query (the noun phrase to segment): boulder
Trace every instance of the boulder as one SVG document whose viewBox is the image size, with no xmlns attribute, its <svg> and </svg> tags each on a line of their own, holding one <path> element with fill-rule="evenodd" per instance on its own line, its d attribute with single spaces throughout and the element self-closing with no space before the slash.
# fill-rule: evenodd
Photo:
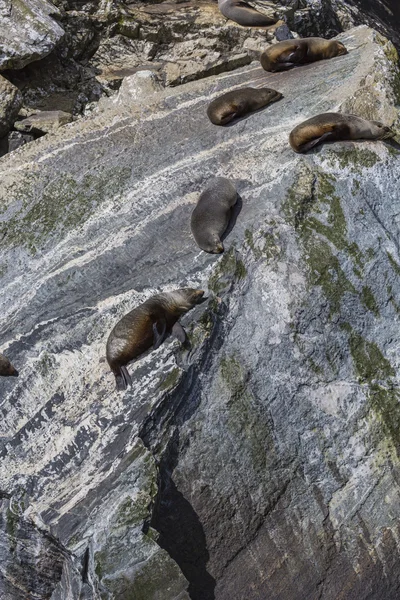
<svg viewBox="0 0 400 600">
<path fill-rule="evenodd" d="M 11 69 L 19 69 L 32 62 L 42 58 L 49 54 L 64 34 L 64 30 L 51 16 L 59 14 L 58 9 L 45 0 L 0 0 L 0 19 L 1 23 L 0 42 L 0 70 Z"/>
<path fill-rule="evenodd" d="M 365 26 L 340 35 L 350 54 L 281 73 L 266 75 L 257 62 L 232 72 L 149 94 L 144 103 L 129 99 L 54 132 L 0 160 L 2 227 L 0 234 L 0 346 L 20 372 L 19 379 L 1 378 L 0 489 L 20 521 L 41 532 L 22 560 L 12 561 L 21 530 L 13 525 L 12 543 L 0 544 L 1 575 L 7 582 L 5 600 L 25 600 L 33 588 L 21 571 L 43 573 L 42 553 L 51 541 L 52 554 L 45 564 L 54 599 L 134 597 L 138 600 L 214 600 L 396 599 L 400 583 L 399 521 L 400 517 L 400 359 L 399 348 L 400 272 L 398 179 L 400 155 L 396 145 L 380 142 L 345 142 L 322 146 L 305 156 L 294 154 L 287 141 L 292 127 L 321 111 L 351 110 L 398 128 L 396 53 L 392 44 Z M 208 290 L 209 301 L 184 316 L 191 346 L 188 350 L 172 339 L 129 366 L 134 386 L 121 394 L 104 358 L 107 336 L 119 317 L 156 292 L 190 285 Z M 221 257 L 200 252 L 190 233 L 190 214 L 207 182 L 216 175 L 228 177 L 237 185 L 242 207 Z M 244 86 L 264 84 L 280 90 L 284 99 L 226 128 L 213 126 L 205 115 L 209 102 L 221 93 Z M 37 597 L 47 598 L 51 590 L 46 586 Z"/>
<path fill-rule="evenodd" d="M 5 136 L 13 124 L 17 116 L 22 104 L 22 96 L 18 88 L 11 83 L 6 79 L 0 75 L 0 138 Z"/>
</svg>

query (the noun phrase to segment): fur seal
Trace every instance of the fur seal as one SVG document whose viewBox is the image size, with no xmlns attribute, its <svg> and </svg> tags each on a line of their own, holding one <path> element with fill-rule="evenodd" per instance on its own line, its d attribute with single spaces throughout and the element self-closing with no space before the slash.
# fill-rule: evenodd
<svg viewBox="0 0 400 600">
<path fill-rule="evenodd" d="M 242 0 L 218 0 L 218 6 L 221 13 L 228 18 L 243 26 L 260 27 L 264 27 L 272 25 L 276 23 L 278 19 L 271 17 L 269 17 L 261 13 Z"/>
<path fill-rule="evenodd" d="M 344 45 L 340 42 L 336 40 L 327 40 L 323 38 L 313 37 L 300 39 L 292 39 L 279 42 L 269 47 L 262 53 L 260 58 L 261 64 L 264 70 L 274 72 L 288 69 L 296 65 L 300 65 L 347 54 L 348 52 Z"/>
<path fill-rule="evenodd" d="M 237 203 L 237 192 L 234 186 L 228 179 L 222 177 L 218 177 L 211 180 L 208 186 L 201 194 L 191 216 L 191 230 L 197 244 L 202 250 L 211 253 L 222 253 L 224 249 L 221 238 L 229 223 L 232 213 L 231 209 Z"/>
<path fill-rule="evenodd" d="M 284 96 L 279 92 L 270 88 L 255 88 L 247 87 L 240 89 L 231 91 L 224 94 L 212 101 L 208 107 L 207 114 L 211 122 L 216 125 L 225 125 L 236 118 L 257 110 L 269 104 L 279 100 Z"/>
<path fill-rule="evenodd" d="M 0 354 L 0 376 L 18 376 L 19 374 L 17 370 L 15 368 L 11 363 L 4 355 Z"/>
<path fill-rule="evenodd" d="M 306 152 L 315 146 L 321 143 L 326 142 L 348 140 L 379 140 L 388 139 L 395 136 L 395 132 L 381 122 L 375 121 L 369 121 L 352 114 L 330 113 L 323 113 L 307 120 L 295 127 L 290 134 L 289 139 L 290 144 L 294 151 L 300 153 Z"/>
<path fill-rule="evenodd" d="M 152 346 L 157 349 L 170 331 L 183 343 L 187 338 L 184 329 L 178 322 L 179 317 L 204 300 L 204 291 L 190 288 L 182 288 L 171 292 L 161 293 L 153 296 L 125 315 L 113 328 L 108 338 L 106 348 L 106 358 L 115 376 L 118 390 L 124 390 L 132 381 L 125 365 L 146 351 Z"/>
</svg>

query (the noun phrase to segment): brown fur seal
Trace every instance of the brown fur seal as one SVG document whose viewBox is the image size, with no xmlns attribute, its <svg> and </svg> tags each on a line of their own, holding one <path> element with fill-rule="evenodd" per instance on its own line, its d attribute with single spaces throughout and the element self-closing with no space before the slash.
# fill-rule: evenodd
<svg viewBox="0 0 400 600">
<path fill-rule="evenodd" d="M 212 180 L 206 189 L 202 192 L 196 206 L 191 215 L 191 229 L 197 245 L 203 250 L 210 253 L 221 253 L 224 249 L 221 238 L 229 223 L 232 213 L 231 209 L 236 204 L 237 198 L 237 191 L 231 182 L 227 178 L 219 177 Z"/>
<path fill-rule="evenodd" d="M 392 137 L 396 134 L 390 128 L 379 122 L 366 120 L 354 115 L 337 113 L 323 113 L 307 120 L 295 127 L 290 134 L 289 140 L 290 144 L 294 151 L 299 153 L 306 152 L 318 144 L 325 142 L 335 141 L 364 139 L 369 140 L 378 140 L 387 139 Z"/>
<path fill-rule="evenodd" d="M 262 27 L 266 27 L 275 24 L 278 20 L 275 18 L 266 16 L 258 11 L 242 0 L 218 0 L 218 6 L 222 14 L 229 19 L 230 19 L 243 26 Z"/>
<path fill-rule="evenodd" d="M 296 65 L 300 65 L 347 54 L 348 52 L 344 45 L 340 42 L 336 40 L 327 40 L 323 38 L 311 37 L 310 38 L 286 40 L 275 44 L 266 49 L 262 54 L 260 59 L 263 70 L 274 72 L 284 70 L 292 67 Z"/>
<path fill-rule="evenodd" d="M 169 292 L 158 294 L 151 297 L 143 303 L 125 315 L 115 326 L 108 337 L 106 351 L 106 358 L 115 376 L 118 390 L 124 390 L 132 381 L 126 367 L 128 363 L 146 351 L 152 346 L 157 349 L 170 331 L 184 343 L 186 336 L 184 330 L 178 322 L 179 317 L 204 300 L 204 291 L 188 288 L 184 288 Z"/>
<path fill-rule="evenodd" d="M 216 125 L 224 125 L 236 118 L 257 110 L 271 103 L 278 101 L 283 97 L 281 93 L 269 88 L 254 88 L 249 87 L 231 91 L 226 93 L 212 101 L 208 107 L 207 114 L 211 122 Z"/>
<path fill-rule="evenodd" d="M 0 376 L 18 376 L 19 373 L 11 363 L 4 355 L 0 354 Z"/>
</svg>

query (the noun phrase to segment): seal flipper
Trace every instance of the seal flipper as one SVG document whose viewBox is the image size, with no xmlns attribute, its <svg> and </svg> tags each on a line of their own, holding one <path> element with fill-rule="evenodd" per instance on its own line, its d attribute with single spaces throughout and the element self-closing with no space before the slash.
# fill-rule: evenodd
<svg viewBox="0 0 400 600">
<path fill-rule="evenodd" d="M 156 349 L 159 347 L 165 338 L 166 334 L 166 319 L 162 318 L 157 320 L 157 321 L 153 323 L 153 331 L 154 337 L 153 348 Z M 159 330 L 159 326 L 161 330 L 160 332 Z"/>
<path fill-rule="evenodd" d="M 118 391 L 123 391 L 127 389 L 127 384 L 124 377 L 122 370 L 121 370 L 117 373 L 113 373 L 115 374 L 116 386 Z"/>
<path fill-rule="evenodd" d="M 304 144 L 299 148 L 299 152 L 302 153 L 302 152 L 306 152 L 314 147 L 319 144 L 325 141 L 335 141 L 337 140 L 337 136 L 332 132 L 328 132 L 326 133 L 325 133 L 321 136 L 311 141 Z"/>
<path fill-rule="evenodd" d="M 116 382 L 117 388 L 119 391 L 123 391 L 127 389 L 128 385 L 132 386 L 132 380 L 130 375 L 126 367 L 127 366 L 121 366 L 118 373 L 114 373 L 115 375 Z"/>
<path fill-rule="evenodd" d="M 181 324 L 177 321 L 174 325 L 171 333 L 183 344 L 186 342 L 187 338 L 186 332 L 185 331 Z"/>
<path fill-rule="evenodd" d="M 132 380 L 130 375 L 128 371 L 126 366 L 121 366 L 121 370 L 126 384 L 126 386 L 132 386 Z"/>
</svg>

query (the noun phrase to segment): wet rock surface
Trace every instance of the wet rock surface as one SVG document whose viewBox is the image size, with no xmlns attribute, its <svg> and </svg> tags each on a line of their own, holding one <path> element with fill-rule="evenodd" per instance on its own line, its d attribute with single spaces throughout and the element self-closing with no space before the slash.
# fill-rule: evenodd
<svg viewBox="0 0 400 600">
<path fill-rule="evenodd" d="M 6 600 L 24 599 L 32 590 L 31 580 L 15 587 L 21 569 L 42 575 L 40 553 L 51 552 L 45 582 L 36 588 L 37 597 L 58 600 L 73 598 L 129 598 L 148 600 L 274 599 L 397 598 L 400 587 L 399 524 L 399 294 L 398 191 L 400 154 L 396 147 L 381 142 L 345 143 L 324 146 L 305 156 L 294 155 L 288 144 L 289 131 L 302 120 L 322 111 L 341 110 L 380 120 L 398 129 L 396 53 L 391 43 L 364 26 L 340 35 L 350 54 L 278 74 L 267 74 L 255 63 L 234 72 L 151 93 L 140 103 L 129 94 L 129 80 L 118 102 L 23 147 L 0 160 L 1 252 L 0 347 L 20 372 L 18 380 L 0 380 L 0 487 L 6 504 L 35 534 L 35 552 L 26 549 L 23 561 L 13 562 L 16 546 L 25 535 L 3 518 L 0 569 Z M 155 292 L 188 285 L 208 289 L 209 300 L 183 318 L 191 343 L 190 352 L 171 339 L 129 367 L 134 383 L 125 393 L 117 393 L 113 376 L 103 358 L 108 332 L 122 315 Z M 200 252 L 190 235 L 190 213 L 209 178 L 220 175 L 235 181 L 243 207 L 221 258 Z M 206 117 L 207 104 L 219 94 L 241 86 L 263 84 L 283 92 L 284 99 L 226 128 L 213 126 Z"/>
</svg>

